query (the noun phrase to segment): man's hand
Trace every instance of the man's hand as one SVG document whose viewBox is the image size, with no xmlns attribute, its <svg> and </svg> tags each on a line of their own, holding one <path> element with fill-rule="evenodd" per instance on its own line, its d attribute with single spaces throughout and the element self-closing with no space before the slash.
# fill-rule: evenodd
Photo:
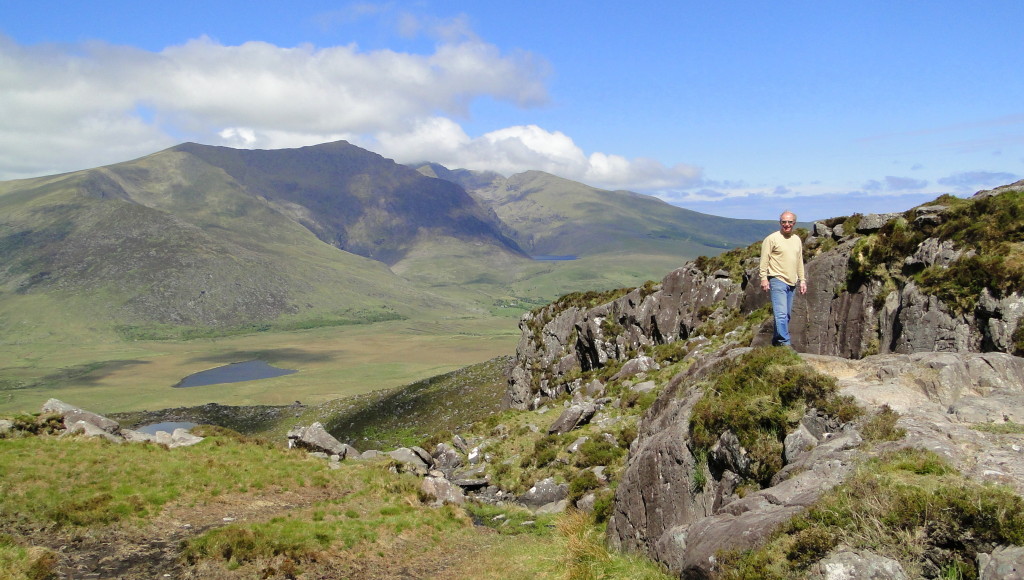
<svg viewBox="0 0 1024 580">
<path fill-rule="evenodd" d="M 768 292 L 770 289 L 770 285 L 768 280 L 766 279 L 762 279 L 761 282 L 761 288 L 764 292 Z"/>
<path fill-rule="evenodd" d="M 799 290 L 800 294 L 805 294 L 807 290 L 807 287 L 806 282 L 801 280 L 799 283 Z"/>
</svg>

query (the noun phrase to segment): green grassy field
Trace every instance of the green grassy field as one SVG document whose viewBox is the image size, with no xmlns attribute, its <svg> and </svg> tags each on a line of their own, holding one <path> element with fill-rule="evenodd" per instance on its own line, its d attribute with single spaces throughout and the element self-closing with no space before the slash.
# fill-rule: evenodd
<svg viewBox="0 0 1024 580">
<path fill-rule="evenodd" d="M 69 343 L 52 336 L 6 344 L 0 350 L 0 413 L 35 412 L 50 397 L 99 413 L 106 413 L 200 405 L 211 402 L 229 405 L 281 405 L 299 401 L 309 405 L 370 391 L 403 385 L 502 355 L 513 354 L 519 335 L 516 317 L 485 317 L 474 319 L 401 321 L 285 332 L 260 332 L 242 336 L 184 341 L 125 341 L 97 336 L 95 340 Z M 171 388 L 187 375 L 221 365 L 255 359 L 300 372 L 271 379 L 191 388 Z"/>
</svg>

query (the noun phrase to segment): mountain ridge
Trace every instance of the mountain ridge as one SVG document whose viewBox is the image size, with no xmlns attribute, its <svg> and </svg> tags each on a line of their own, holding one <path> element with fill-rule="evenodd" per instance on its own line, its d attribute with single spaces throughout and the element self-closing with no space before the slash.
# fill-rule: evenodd
<svg viewBox="0 0 1024 580">
<path fill-rule="evenodd" d="M 60 303 L 74 296 L 85 308 L 69 314 L 131 328 L 153 326 L 204 326 L 224 329 L 302 319 L 330 323 L 410 316 L 430 310 L 478 314 L 497 301 L 542 300 L 593 283 L 607 286 L 620 277 L 637 284 L 661 272 L 665 264 L 745 243 L 765 231 L 765 223 L 715 218 L 739 234 L 708 232 L 707 217 L 644 196 L 599 190 L 536 171 L 512 178 L 438 169 L 445 177 L 457 174 L 475 189 L 473 194 L 456 182 L 430 176 L 343 141 L 311 146 L 278 150 L 245 150 L 186 143 L 134 160 L 60 175 L 0 183 L 0 207 L 4 210 L 0 265 L 0 310 L 12 312 L 12 321 L 32 318 L 18 297 L 49 292 L 61 293 Z M 491 206 L 480 190 L 519 186 L 529 204 Z M 618 256 L 613 260 L 557 266 L 533 261 L 527 255 Z M 614 269 L 629 263 L 629 274 L 621 276 Z M 678 216 L 691 218 L 691 230 Z"/>
</svg>

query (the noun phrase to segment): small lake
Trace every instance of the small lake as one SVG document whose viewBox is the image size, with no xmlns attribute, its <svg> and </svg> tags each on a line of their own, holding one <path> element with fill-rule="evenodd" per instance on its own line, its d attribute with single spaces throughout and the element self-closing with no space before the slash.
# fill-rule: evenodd
<svg viewBox="0 0 1024 580">
<path fill-rule="evenodd" d="M 266 379 L 296 373 L 298 370 L 283 369 L 272 366 L 261 360 L 254 360 L 238 363 L 234 363 L 195 373 L 181 380 L 174 388 L 194 387 Z"/>
<path fill-rule="evenodd" d="M 155 435 L 158 431 L 162 431 L 173 434 L 174 430 L 179 428 L 186 429 L 190 429 L 196 426 L 196 423 L 186 422 L 163 422 L 142 426 L 136 429 L 137 431 L 151 435 Z"/>
</svg>

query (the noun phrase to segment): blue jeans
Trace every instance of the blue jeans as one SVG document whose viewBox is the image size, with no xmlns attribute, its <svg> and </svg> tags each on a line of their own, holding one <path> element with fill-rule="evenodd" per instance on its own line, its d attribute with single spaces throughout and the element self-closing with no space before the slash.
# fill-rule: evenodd
<svg viewBox="0 0 1024 580">
<path fill-rule="evenodd" d="M 769 277 L 770 296 L 775 322 L 772 344 L 776 346 L 791 346 L 791 339 L 789 329 L 793 299 L 796 287 L 787 284 L 779 278 Z"/>
</svg>

